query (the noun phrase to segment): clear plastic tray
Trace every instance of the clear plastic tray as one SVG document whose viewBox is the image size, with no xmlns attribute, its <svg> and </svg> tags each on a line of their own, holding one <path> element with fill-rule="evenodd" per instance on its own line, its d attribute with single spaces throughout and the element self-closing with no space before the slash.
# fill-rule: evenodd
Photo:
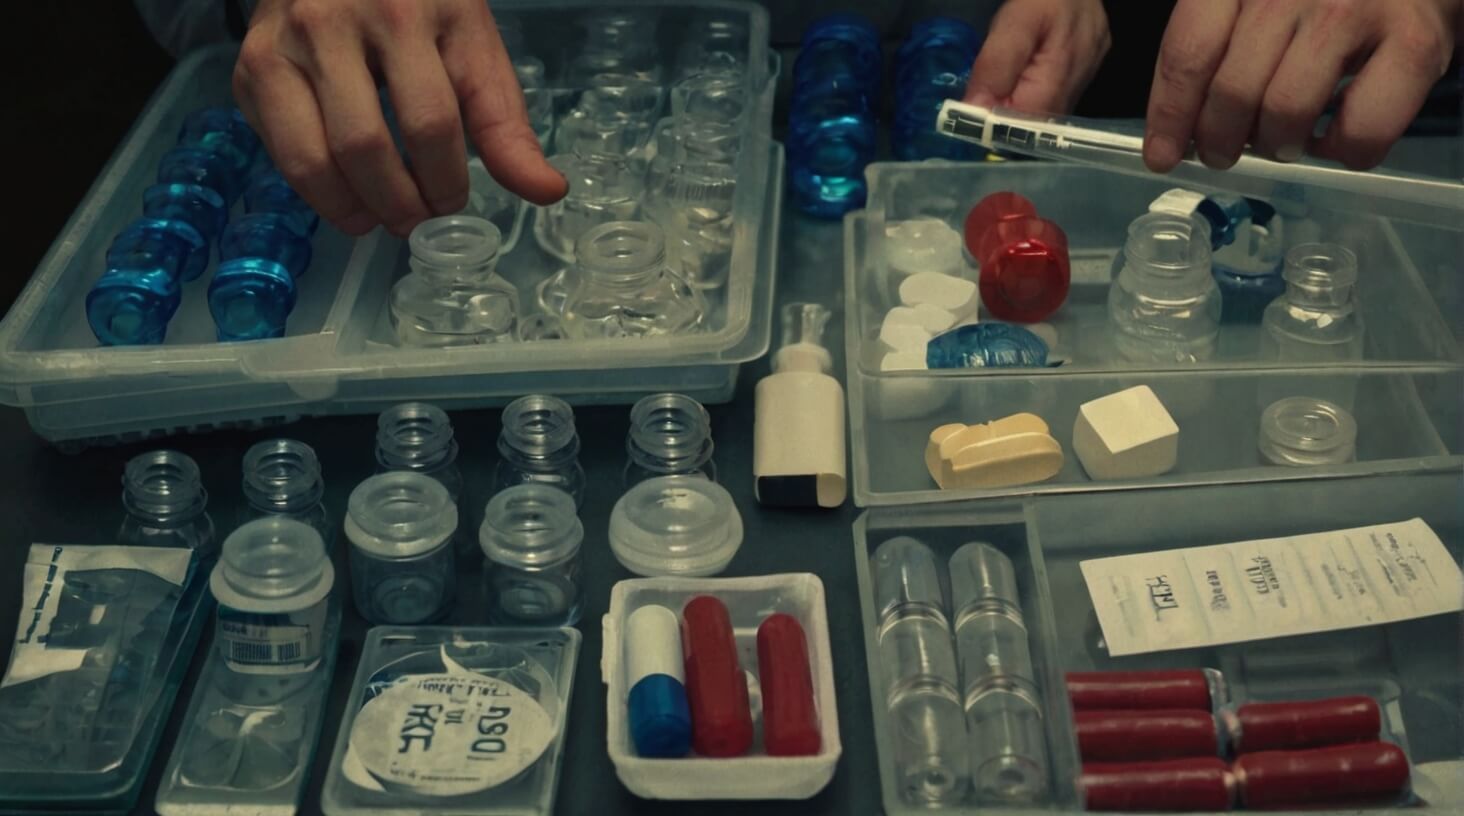
<svg viewBox="0 0 1464 816">
<path fill-rule="evenodd" d="M 966 164 L 934 162 L 871 164 L 869 209 L 845 217 L 846 342 L 855 502 L 863 507 L 1031 494 L 1378 473 L 1422 467 L 1441 461 L 1463 461 L 1459 432 L 1464 372 L 1459 342 L 1445 321 L 1411 258 L 1460 240 L 1461 232 L 1325 210 L 1325 195 L 1315 195 L 1310 213 L 1323 237 L 1341 241 L 1359 252 L 1360 272 L 1357 296 L 1365 327 L 1366 351 L 1362 360 L 1300 368 L 1259 360 L 1260 326 L 1223 323 L 1216 359 L 1184 367 L 1146 368 L 1118 359 L 1107 336 L 1106 300 L 1112 262 L 1130 220 L 1170 185 L 1160 178 L 1139 178 L 1087 167 L 1041 162 Z M 1034 200 L 1041 214 L 1064 226 L 1073 257 L 1073 281 L 1067 304 L 1049 321 L 1058 334 L 1057 354 L 1068 362 L 1057 368 L 881 372 L 879 326 L 894 297 L 882 247 L 887 223 L 934 216 L 959 229 L 966 211 L 987 193 L 1012 189 Z M 980 490 L 939 490 L 925 469 L 923 454 L 929 432 L 941 424 L 985 422 L 1025 410 L 1043 416 L 1067 456 L 1062 472 L 1039 484 Z M 1152 387 L 1180 427 L 1179 461 L 1173 471 L 1157 477 L 1125 481 L 1090 481 L 1073 454 L 1070 437 L 1079 404 L 1141 383 Z M 1301 470 L 1263 465 L 1255 446 L 1261 412 L 1277 397 L 1300 395 L 1327 397 L 1345 394 L 1359 426 L 1356 462 Z M 1427 244 L 1414 249 L 1400 240 L 1400 233 Z"/>
<path fill-rule="evenodd" d="M 1016 566 L 1023 610 L 1046 713 L 1051 789 L 1046 800 L 1028 807 L 964 806 L 942 812 L 1048 814 L 1079 809 L 1077 745 L 1061 677 L 1070 671 L 1208 667 L 1223 670 L 1232 698 L 1243 702 L 1357 694 L 1373 695 L 1383 707 L 1385 737 L 1406 749 L 1413 765 L 1412 788 L 1420 807 L 1341 808 L 1308 812 L 1334 814 L 1421 812 L 1453 815 L 1464 810 L 1464 788 L 1457 780 L 1464 763 L 1464 691 L 1457 676 L 1464 649 L 1464 614 L 1435 616 L 1381 626 L 1215 647 L 1114 658 L 1099 646 L 1100 629 L 1078 566 L 1083 559 L 1324 531 L 1424 518 L 1456 559 L 1464 556 L 1464 515 L 1459 504 L 1464 474 L 1451 470 L 1339 480 L 1137 491 L 1116 495 L 1049 496 L 914 509 L 876 508 L 855 522 L 854 545 L 867 657 L 878 654 L 870 555 L 881 543 L 895 536 L 910 535 L 930 545 L 942 563 L 967 541 L 988 541 L 1008 555 Z M 885 690 L 878 664 L 868 665 L 884 810 L 892 816 L 932 812 L 901 800 L 895 787 L 890 728 L 883 705 Z"/>
<path fill-rule="evenodd" d="M 141 196 L 186 114 L 198 108 L 228 104 L 234 51 L 225 46 L 199 52 L 182 61 L 154 97 L 64 229 L 0 327 L 0 402 L 23 408 L 35 432 L 52 441 L 122 441 L 179 431 L 289 421 L 304 415 L 372 411 L 410 396 L 458 406 L 500 404 L 532 391 L 554 392 L 572 401 L 632 402 L 645 393 L 681 389 L 711 403 L 730 399 L 739 365 L 760 356 L 768 349 L 782 173 L 781 147 L 769 140 L 776 62 L 767 52 L 767 13 L 756 4 L 718 0 L 627 3 L 655 17 L 663 54 L 675 54 L 678 31 L 692 19 L 712 14 L 743 19 L 748 31 L 749 80 L 755 101 L 738 163 L 732 270 L 727 285 L 717 293 L 708 331 L 694 336 L 593 342 L 558 341 L 439 349 L 400 348 L 392 344 L 385 303 L 392 282 L 405 272 L 405 243 L 379 231 L 355 241 L 323 224 L 284 339 L 230 344 L 216 342 L 206 304 L 207 276 L 184 287 L 184 301 L 160 347 L 99 348 L 86 325 L 82 300 L 101 271 L 106 247 L 119 229 L 140 213 Z M 505 1 L 494 10 L 512 14 L 524 35 L 524 51 L 545 60 L 552 81 L 573 54 L 580 29 L 564 20 L 595 7 L 583 0 Z M 528 235 L 532 212 L 517 221 L 522 236 L 498 269 L 521 287 L 529 287 L 561 266 Z"/>
</svg>

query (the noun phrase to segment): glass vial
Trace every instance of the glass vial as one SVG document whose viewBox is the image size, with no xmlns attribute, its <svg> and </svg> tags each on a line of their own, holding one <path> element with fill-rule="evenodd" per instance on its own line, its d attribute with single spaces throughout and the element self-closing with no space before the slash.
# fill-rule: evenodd
<svg viewBox="0 0 1464 816">
<path fill-rule="evenodd" d="M 261 442 L 249 448 L 244 457 L 242 491 L 247 503 L 244 522 L 263 517 L 286 517 L 306 524 L 317 532 L 328 552 L 333 542 L 335 529 L 329 513 L 323 504 L 324 486 L 319 460 L 310 445 L 291 439 L 275 439 Z"/>
<path fill-rule="evenodd" d="M 567 293 L 562 314 L 565 329 L 571 338 L 586 340 L 606 338 L 660 336 L 700 331 L 708 308 L 702 295 L 668 267 L 664 234 L 654 223 L 620 221 L 598 226 L 581 235 L 575 246 L 576 268 L 573 288 Z"/>
<path fill-rule="evenodd" d="M 632 408 L 626 445 L 628 460 L 624 473 L 624 483 L 627 488 L 652 477 L 671 475 L 699 475 L 716 482 L 716 469 L 712 458 L 714 446 L 711 434 L 710 415 L 699 402 L 682 394 L 665 393 L 643 397 Z"/>
<path fill-rule="evenodd" d="M 1303 467 L 1349 463 L 1355 459 L 1358 426 L 1352 414 L 1340 406 L 1328 401 L 1311 397 L 1289 397 L 1278 401 L 1267 407 L 1261 416 L 1258 443 L 1262 460 L 1269 464 L 1293 467 Z"/>
<path fill-rule="evenodd" d="M 529 395 L 513 401 L 503 411 L 498 446 L 500 457 L 495 473 L 495 492 L 528 483 L 549 485 L 568 493 L 577 507 L 583 504 L 585 473 L 579 460 L 580 440 L 577 432 L 572 408 L 561 399 L 548 395 Z"/>
<path fill-rule="evenodd" d="M 122 481 L 124 487 L 122 501 L 127 514 L 118 533 L 118 544 L 122 546 L 157 546 L 184 547 L 194 550 L 199 560 L 206 561 L 217 555 L 214 524 L 207 513 L 207 493 L 203 486 L 199 469 L 193 459 L 182 453 L 170 450 L 157 450 L 134 457 L 126 464 Z"/>
<path fill-rule="evenodd" d="M 478 538 L 485 557 L 484 583 L 489 619 L 494 625 L 571 626 L 578 622 L 582 605 L 581 566 L 580 551 L 584 533 L 572 498 L 559 488 L 544 484 L 530 483 L 511 487 L 496 494 L 487 504 Z"/>
<path fill-rule="evenodd" d="M 1127 241 L 1116 263 L 1118 269 L 1109 291 L 1108 311 L 1113 340 L 1120 355 L 1129 361 L 1159 363 L 1191 363 L 1209 359 L 1214 354 L 1221 312 L 1221 297 L 1211 272 L 1211 240 L 1208 223 L 1196 216 L 1150 211 L 1129 224 Z"/>
<path fill-rule="evenodd" d="M 569 189 L 563 199 L 539 211 L 535 224 L 536 236 L 543 249 L 562 260 L 574 260 L 576 243 L 583 234 L 594 227 L 613 222 L 639 218 L 645 191 L 645 174 L 623 157 L 603 154 L 585 155 L 562 153 L 549 158 L 550 164 L 565 177 Z"/>
<path fill-rule="evenodd" d="M 970 771 L 975 795 L 980 802 L 1031 802 L 1045 794 L 1047 786 L 1046 742 L 1043 727 L 1043 711 L 1035 681 L 1027 632 L 1019 602 L 1015 571 L 1008 557 L 987 543 L 971 542 L 953 553 L 949 566 L 955 621 L 955 639 L 963 686 L 964 705 L 971 756 Z"/>
<path fill-rule="evenodd" d="M 1283 274 L 1287 290 L 1267 306 L 1262 318 L 1268 359 L 1301 363 L 1340 362 L 1361 359 L 1363 332 L 1354 297 L 1358 268 L 1356 256 L 1347 248 L 1336 244 L 1309 243 L 1294 246 L 1287 252 Z"/>
<path fill-rule="evenodd" d="M 457 462 L 458 447 L 450 420 L 445 412 L 430 403 L 410 402 L 394 406 L 379 414 L 376 456 L 379 471 L 412 471 L 432 477 L 444 485 L 452 501 L 458 502 L 462 488 L 462 477 Z"/>
<path fill-rule="evenodd" d="M 353 594 L 359 614 L 374 624 L 419 624 L 438 620 L 450 611 L 455 591 L 454 552 L 450 544 L 457 527 L 458 509 L 441 482 L 422 473 L 408 471 L 379 474 L 363 481 L 350 495 L 344 530 L 352 545 L 350 553 Z"/>
<path fill-rule="evenodd" d="M 909 803 L 934 807 L 958 803 L 966 796 L 969 778 L 969 753 L 958 683 L 957 665 L 936 560 L 930 549 L 919 540 L 903 536 L 890 539 L 875 549 L 871 562 L 878 620 L 877 627 L 878 659 L 884 671 L 886 697 L 884 701 L 894 742 L 895 774 L 901 797 Z"/>
<path fill-rule="evenodd" d="M 686 161 L 676 165 L 661 187 L 651 190 L 649 206 L 652 216 L 662 227 L 670 245 L 668 254 L 672 268 L 695 288 L 709 290 L 725 286 L 730 272 L 733 248 L 733 215 L 736 180 L 735 168 L 729 163 L 718 161 Z"/>
<path fill-rule="evenodd" d="M 435 347 L 480 344 L 514 340 L 520 304 L 516 288 L 497 274 L 496 266 L 501 245 L 501 232 L 492 222 L 476 216 L 454 215 L 425 220 L 413 230 L 409 239 L 411 272 L 393 286 L 390 296 L 390 314 L 397 338 L 402 345 Z"/>
</svg>

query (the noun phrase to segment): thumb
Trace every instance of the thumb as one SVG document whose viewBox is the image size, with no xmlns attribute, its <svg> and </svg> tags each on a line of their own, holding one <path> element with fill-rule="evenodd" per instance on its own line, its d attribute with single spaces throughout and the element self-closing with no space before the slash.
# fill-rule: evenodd
<svg viewBox="0 0 1464 816">
<path fill-rule="evenodd" d="M 982 48 L 973 65 L 964 98 L 967 102 L 987 107 L 1008 102 L 1038 46 L 1047 22 L 1044 13 L 1025 3 L 1007 3 L 993 20 Z"/>
</svg>

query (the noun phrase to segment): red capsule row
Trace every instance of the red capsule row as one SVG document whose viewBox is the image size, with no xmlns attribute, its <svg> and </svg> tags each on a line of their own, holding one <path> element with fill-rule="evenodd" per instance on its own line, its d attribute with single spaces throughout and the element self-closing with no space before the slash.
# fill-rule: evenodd
<svg viewBox="0 0 1464 816">
<path fill-rule="evenodd" d="M 682 640 L 687 694 L 692 724 L 692 748 L 700 756 L 721 758 L 741 756 L 752 747 L 753 727 L 747 682 L 739 660 L 735 636 L 727 608 L 718 598 L 705 595 L 692 598 L 682 610 Z M 766 753 L 773 756 L 801 756 L 817 754 L 822 746 L 805 634 L 798 620 L 788 614 L 776 613 L 763 620 L 757 632 L 758 673 L 762 697 L 763 742 Z"/>
<path fill-rule="evenodd" d="M 1390 743 L 1375 741 L 1295 751 L 1264 751 L 1242 755 L 1229 765 L 1218 757 L 1173 759 L 1153 762 L 1084 762 L 1079 784 L 1088 811 L 1223 811 L 1238 806 L 1253 809 L 1287 808 L 1332 805 L 1362 805 L 1395 800 L 1407 790 L 1410 766 L 1401 748 Z"/>
</svg>

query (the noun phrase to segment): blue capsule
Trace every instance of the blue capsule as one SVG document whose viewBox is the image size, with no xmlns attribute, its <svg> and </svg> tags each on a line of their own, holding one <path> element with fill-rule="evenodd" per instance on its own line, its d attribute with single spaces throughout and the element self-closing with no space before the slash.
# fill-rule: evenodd
<svg viewBox="0 0 1464 816">
<path fill-rule="evenodd" d="M 932 369 L 1007 367 L 1046 367 L 1048 349 L 1045 342 L 1034 333 L 1020 326 L 1002 323 L 978 323 L 957 328 L 933 338 L 927 345 L 926 365 Z"/>
<path fill-rule="evenodd" d="M 982 151 L 970 143 L 946 137 L 936 132 L 935 124 L 940 106 L 946 99 L 958 99 L 963 95 L 972 65 L 983 42 L 981 34 L 963 20 L 946 17 L 932 17 L 917 22 L 897 53 L 895 83 L 895 119 L 892 131 L 893 149 L 897 159 L 916 160 L 935 157 L 967 160 L 979 158 Z"/>
<path fill-rule="evenodd" d="M 221 234 L 228 220 L 228 209 L 222 197 L 213 189 L 198 184 L 169 183 L 152 185 L 144 191 L 144 214 L 151 218 L 182 220 L 199 232 L 205 240 L 211 242 Z"/>
<path fill-rule="evenodd" d="M 297 288 L 293 277 L 283 264 L 273 260 L 256 257 L 241 257 L 222 262 L 212 278 L 208 293 L 209 309 L 215 323 L 218 341 L 223 342 L 263 339 L 284 336 L 287 318 L 296 304 Z"/>
<path fill-rule="evenodd" d="M 85 303 L 88 324 L 101 345 L 116 346 L 160 344 L 164 341 L 168 324 L 181 303 L 181 289 L 177 278 L 161 267 L 135 269 L 114 267 L 107 270 L 88 292 Z"/>
<path fill-rule="evenodd" d="M 837 217 L 864 204 L 866 193 L 864 168 L 876 156 L 876 110 L 882 73 L 879 34 L 871 22 L 857 15 L 836 14 L 815 21 L 806 29 L 794 72 L 787 141 L 789 176 L 795 204 L 804 211 L 822 217 Z"/>
<path fill-rule="evenodd" d="M 239 109 L 218 107 L 197 110 L 187 116 L 180 130 L 178 144 L 203 148 L 226 158 L 240 179 L 247 173 L 260 146 L 259 138 L 248 125 Z"/>
<path fill-rule="evenodd" d="M 197 184 L 212 189 L 220 195 L 226 204 L 231 206 L 243 189 L 243 172 L 235 170 L 228 159 L 203 147 L 179 145 L 172 148 L 166 152 L 160 161 L 157 180 L 161 183 Z"/>
<path fill-rule="evenodd" d="M 199 277 L 208 266 L 208 242 L 190 223 L 179 219 L 144 217 L 134 221 L 115 237 L 107 252 L 106 265 L 108 269 L 117 269 L 158 272 L 178 282 L 190 281 Z"/>
<path fill-rule="evenodd" d="M 310 238 L 295 218 L 277 213 L 258 213 L 242 216 L 229 224 L 220 242 L 220 262 L 244 258 L 262 258 L 280 263 L 295 279 L 304 275 L 311 261 L 312 249 Z"/>
<path fill-rule="evenodd" d="M 277 170 L 270 169 L 258 173 L 252 178 L 244 196 L 245 208 L 247 213 L 275 213 L 291 217 L 301 226 L 306 235 L 315 235 L 319 222 L 319 215 L 302 199 Z"/>
</svg>

